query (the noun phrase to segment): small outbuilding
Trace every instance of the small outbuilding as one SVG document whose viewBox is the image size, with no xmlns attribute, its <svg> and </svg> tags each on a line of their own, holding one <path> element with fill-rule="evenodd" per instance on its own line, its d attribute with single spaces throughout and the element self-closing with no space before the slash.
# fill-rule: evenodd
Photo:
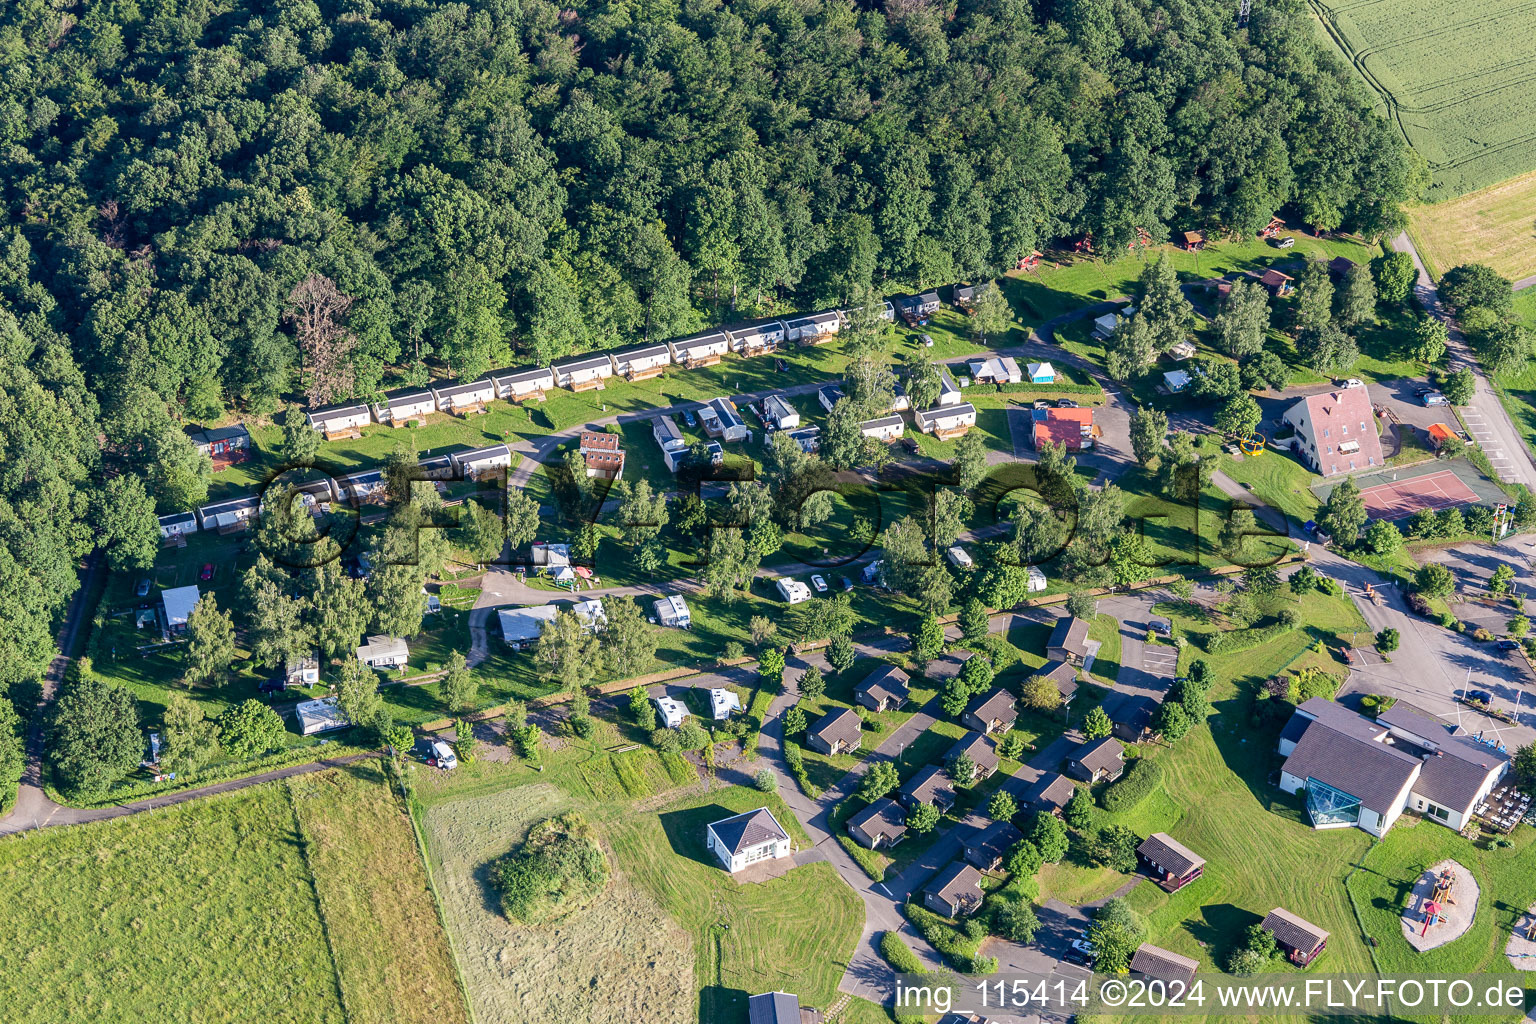
<svg viewBox="0 0 1536 1024">
<path fill-rule="evenodd" d="M 1138 846 L 1136 851 L 1138 858 L 1147 874 L 1168 892 L 1175 892 L 1199 878 L 1202 874 L 1206 861 L 1167 834 L 1159 832 L 1152 834 Z"/>
<path fill-rule="evenodd" d="M 1272 934 L 1289 961 L 1298 966 L 1307 967 L 1325 948 L 1330 933 L 1282 908 L 1276 907 L 1269 912 L 1261 923 L 1261 927 Z"/>
</svg>

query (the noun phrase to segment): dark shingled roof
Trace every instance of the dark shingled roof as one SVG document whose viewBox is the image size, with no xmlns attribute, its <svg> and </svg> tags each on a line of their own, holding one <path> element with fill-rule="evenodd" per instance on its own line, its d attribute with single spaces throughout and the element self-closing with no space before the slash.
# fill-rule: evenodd
<svg viewBox="0 0 1536 1024">
<path fill-rule="evenodd" d="M 1123 749 L 1120 743 L 1112 737 L 1106 737 L 1096 742 L 1084 743 L 1071 755 L 1071 759 L 1092 772 L 1111 771 L 1123 766 Z"/>
<path fill-rule="evenodd" d="M 979 903 L 982 898 L 981 888 L 982 874 L 974 867 L 961 861 L 955 861 L 930 880 L 923 888 L 922 892 L 935 894 L 955 906 L 971 902 Z"/>
<path fill-rule="evenodd" d="M 993 689 L 972 699 L 966 713 L 975 716 L 986 723 L 996 719 L 1011 723 L 1017 719 L 1017 712 L 1014 706 L 1015 699 L 1011 693 L 997 686 Z"/>
<path fill-rule="evenodd" d="M 1072 616 L 1065 616 L 1057 619 L 1046 648 L 1061 647 L 1075 654 L 1086 655 L 1086 644 L 1089 626 L 1088 621 Z"/>
<path fill-rule="evenodd" d="M 1329 937 L 1329 933 L 1284 909 L 1276 906 L 1264 919 L 1260 927 L 1271 932 L 1279 943 L 1308 954 Z"/>
<path fill-rule="evenodd" d="M 1177 877 L 1182 878 L 1195 870 L 1204 866 L 1205 860 L 1181 844 L 1165 833 L 1153 833 L 1137 848 L 1137 852 Z"/>
<path fill-rule="evenodd" d="M 1056 686 L 1064 701 L 1070 699 L 1076 692 L 1078 688 L 1078 670 L 1076 666 L 1063 661 L 1049 661 L 1035 673 L 1051 680 Z"/>
<path fill-rule="evenodd" d="M 995 771 L 999 763 L 999 757 L 996 751 L 996 743 L 992 738 L 980 733 L 974 733 L 957 741 L 948 751 L 945 758 L 946 763 L 953 760 L 961 754 L 966 754 L 984 772 Z"/>
<path fill-rule="evenodd" d="M 780 992 L 774 992 L 754 995 L 748 999 L 749 1024 L 800 1024 L 801 1017 L 798 997 L 793 994 Z"/>
<path fill-rule="evenodd" d="M 904 701 L 909 697 L 909 675 L 895 666 L 887 665 L 872 672 L 855 687 L 856 698 L 868 694 L 878 700 L 889 698 L 897 698 Z"/>
<path fill-rule="evenodd" d="M 1189 983 L 1198 968 L 1198 961 L 1144 942 L 1134 953 L 1130 966 L 1132 972 L 1171 982 L 1176 980 Z"/>
<path fill-rule="evenodd" d="M 788 839 L 787 835 L 768 809 L 764 807 L 733 816 L 711 824 L 710 828 L 729 852 L 736 853 L 771 840 Z"/>
<path fill-rule="evenodd" d="M 933 803 L 935 795 L 941 793 L 947 794 L 946 802 L 954 802 L 955 794 L 952 782 L 939 766 L 927 766 L 921 770 L 900 788 L 900 793 L 914 801 L 924 803 Z"/>
<path fill-rule="evenodd" d="M 1369 740 L 1321 726 L 1308 729 L 1284 764 L 1283 771 L 1299 779 L 1313 779 L 1357 798 L 1367 808 L 1382 814 L 1395 809 L 1408 780 L 1413 775 L 1419 759 L 1383 743 Z"/>
<path fill-rule="evenodd" d="M 1042 776 L 1024 792 L 1025 800 L 1031 804 L 1047 808 L 1060 809 L 1065 807 L 1075 794 L 1077 788 L 1071 779 L 1059 773 L 1049 773 Z"/>
<path fill-rule="evenodd" d="M 891 798 L 883 798 L 874 802 L 850 819 L 848 824 L 871 836 L 883 836 L 891 842 L 906 833 L 905 815 L 900 806 Z"/>
<path fill-rule="evenodd" d="M 1160 704 L 1147 694 L 1137 694 L 1117 703 L 1112 710 L 1106 708 L 1112 721 L 1137 733 L 1151 730 Z"/>
<path fill-rule="evenodd" d="M 966 856 L 982 855 L 982 859 L 989 860 L 1006 856 L 1011 848 L 1023 838 L 1023 834 L 1008 821 L 995 821 L 965 843 Z"/>
<path fill-rule="evenodd" d="M 856 712 L 850 709 L 844 708 L 824 715 L 810 730 L 810 734 L 818 736 L 825 740 L 829 745 L 841 741 L 847 745 L 861 739 L 862 721 Z"/>
<path fill-rule="evenodd" d="M 1431 802 L 1464 813 L 1469 810 L 1490 773 L 1507 759 L 1506 755 L 1460 737 L 1447 738 L 1440 751 L 1424 758 L 1420 775 L 1413 785 L 1411 791 Z"/>
</svg>

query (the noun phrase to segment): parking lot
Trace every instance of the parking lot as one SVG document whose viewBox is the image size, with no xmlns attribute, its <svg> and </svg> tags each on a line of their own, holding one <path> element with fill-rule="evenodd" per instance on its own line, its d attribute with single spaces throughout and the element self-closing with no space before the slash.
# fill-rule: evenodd
<svg viewBox="0 0 1536 1024">
<path fill-rule="evenodd" d="M 1474 406 L 1463 408 L 1462 415 L 1472 440 L 1481 445 L 1495 473 L 1502 479 L 1509 479 L 1514 466 L 1510 453 L 1505 450 L 1487 418 Z"/>
</svg>

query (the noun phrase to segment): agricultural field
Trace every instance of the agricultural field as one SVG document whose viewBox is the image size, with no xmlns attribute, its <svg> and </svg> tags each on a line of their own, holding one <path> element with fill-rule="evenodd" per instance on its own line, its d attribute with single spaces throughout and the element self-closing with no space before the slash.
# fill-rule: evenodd
<svg viewBox="0 0 1536 1024">
<path fill-rule="evenodd" d="M 28 833 L 0 842 L 0 1000 L 7 1021 L 224 1022 L 258 1020 L 299 1024 L 396 1021 L 453 1024 L 466 1016 L 410 829 L 375 767 L 350 772 L 322 773 L 291 784 L 277 783 L 107 822 Z"/>
<path fill-rule="evenodd" d="M 1514 282 L 1536 274 L 1536 173 L 1529 173 L 1466 195 L 1410 210 L 1411 228 L 1417 249 L 1431 274 L 1437 278 L 1445 271 L 1457 265 L 1472 262 L 1487 264 Z"/>
<path fill-rule="evenodd" d="M 1428 196 L 1433 200 L 1451 199 L 1536 168 L 1536 68 L 1529 43 L 1536 38 L 1536 8 L 1521 0 L 1310 0 L 1323 29 L 1365 82 L 1379 95 L 1387 115 L 1428 163 L 1433 179 Z"/>
</svg>

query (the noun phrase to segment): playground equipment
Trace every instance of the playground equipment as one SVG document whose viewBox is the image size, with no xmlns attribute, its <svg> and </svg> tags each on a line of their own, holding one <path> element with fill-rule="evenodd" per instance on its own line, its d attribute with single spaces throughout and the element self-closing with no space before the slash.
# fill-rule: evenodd
<svg viewBox="0 0 1536 1024">
<path fill-rule="evenodd" d="M 1437 877 L 1434 890 L 1425 903 L 1423 909 L 1425 921 L 1421 935 L 1426 935 L 1431 925 L 1441 923 L 1444 904 L 1455 905 L 1452 891 L 1456 878 L 1453 870 L 1447 868 Z"/>
<path fill-rule="evenodd" d="M 1245 455 L 1254 456 L 1263 454 L 1267 441 L 1266 437 L 1258 431 L 1254 431 L 1249 436 L 1239 439 L 1238 444 Z"/>
</svg>

